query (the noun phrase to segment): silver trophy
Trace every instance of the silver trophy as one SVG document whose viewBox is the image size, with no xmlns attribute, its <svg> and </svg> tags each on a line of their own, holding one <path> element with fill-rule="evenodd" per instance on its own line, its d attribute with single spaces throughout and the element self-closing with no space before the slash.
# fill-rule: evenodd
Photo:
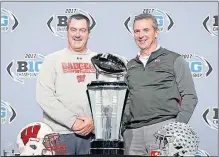
<svg viewBox="0 0 219 157">
<path fill-rule="evenodd" d="M 87 85 L 87 93 L 91 108 L 95 129 L 95 138 L 91 142 L 90 154 L 123 154 L 124 150 L 124 143 L 121 136 L 121 121 L 124 105 L 126 102 L 128 89 L 127 85 L 123 80 L 125 74 L 127 70 L 126 63 L 127 65 L 127 60 L 118 55 L 106 53 L 107 54 L 98 54 L 91 59 L 92 63 L 96 70 L 96 81 L 92 81 L 91 83 Z"/>
</svg>

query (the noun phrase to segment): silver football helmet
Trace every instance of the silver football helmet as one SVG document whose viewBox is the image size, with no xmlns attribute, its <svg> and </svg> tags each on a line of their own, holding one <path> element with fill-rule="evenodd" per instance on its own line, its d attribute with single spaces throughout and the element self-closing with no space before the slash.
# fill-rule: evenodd
<svg viewBox="0 0 219 157">
<path fill-rule="evenodd" d="M 151 150 L 151 156 L 156 156 L 154 155 L 156 152 L 157 156 L 194 156 L 198 150 L 199 140 L 199 139 L 196 133 L 190 125 L 188 124 L 183 123 L 179 122 L 170 122 L 162 127 L 160 130 L 155 133 L 156 143 L 158 149 L 156 150 Z"/>
</svg>

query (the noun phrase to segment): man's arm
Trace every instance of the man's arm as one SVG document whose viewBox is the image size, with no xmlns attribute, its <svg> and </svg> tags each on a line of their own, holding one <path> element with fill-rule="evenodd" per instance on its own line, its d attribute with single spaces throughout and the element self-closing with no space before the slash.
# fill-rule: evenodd
<svg viewBox="0 0 219 157">
<path fill-rule="evenodd" d="M 122 119 L 122 122 L 124 125 L 128 123 L 128 121 L 129 123 L 131 119 L 130 110 L 130 96 L 128 92 L 127 100 L 126 103 L 124 107 Z"/>
<path fill-rule="evenodd" d="M 124 132 L 126 128 L 125 128 L 128 122 L 130 122 L 131 118 L 130 109 L 130 94 L 128 90 L 128 92 L 127 101 L 126 101 L 123 112 L 121 123 L 121 132 L 123 135 L 123 131 Z M 127 73 L 124 78 L 124 80 L 128 86 Z"/>
<path fill-rule="evenodd" d="M 181 56 L 177 58 L 174 63 L 174 70 L 176 77 L 176 81 L 178 85 L 179 92 L 181 97 L 181 101 L 180 106 L 181 104 L 180 111 L 177 116 L 176 121 L 187 123 L 191 117 L 195 108 L 197 104 L 198 100 L 196 93 L 195 87 L 191 73 L 189 68 L 189 64 L 186 62 L 182 56 Z"/>
<path fill-rule="evenodd" d="M 56 96 L 55 82 L 56 78 L 56 72 L 54 64 L 52 58 L 48 58 L 44 60 L 43 64 L 42 64 L 38 75 L 36 89 L 36 100 L 37 102 L 45 113 L 57 122 L 65 126 L 71 130 L 72 130 L 72 126 L 74 123 L 76 119 L 76 115 L 69 110 Z"/>
</svg>

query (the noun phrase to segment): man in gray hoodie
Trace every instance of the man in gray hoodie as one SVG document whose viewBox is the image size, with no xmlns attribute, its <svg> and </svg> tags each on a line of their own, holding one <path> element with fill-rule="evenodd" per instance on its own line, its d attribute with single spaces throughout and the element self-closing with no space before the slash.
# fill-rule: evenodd
<svg viewBox="0 0 219 157">
<path fill-rule="evenodd" d="M 54 132 L 58 132 L 60 135 L 60 143 L 66 145 L 66 155 L 83 154 L 88 154 L 90 150 L 90 141 L 92 136 L 92 132 L 94 128 L 90 107 L 86 93 L 87 85 L 89 83 L 96 78 L 95 70 L 91 62 L 91 57 L 97 54 L 87 49 L 87 43 L 89 38 L 90 28 L 90 21 L 88 17 L 82 14 L 75 14 L 70 16 L 67 25 L 67 35 L 68 47 L 50 54 L 46 57 L 42 65 L 37 79 L 36 94 L 36 99 L 43 111 L 43 121 L 51 127 Z"/>
<path fill-rule="evenodd" d="M 155 143 L 154 133 L 158 131 L 160 127 L 172 121 L 177 121 L 187 123 L 191 117 L 196 105 L 198 101 L 192 76 L 188 64 L 181 55 L 166 49 L 157 44 L 157 39 L 159 32 L 158 25 L 155 17 L 147 13 L 141 14 L 135 17 L 133 27 L 134 39 L 140 50 L 136 57 L 129 61 L 126 79 L 129 89 L 129 98 L 126 105 L 122 123 L 125 130 L 123 134 L 125 142 L 125 154 L 132 155 L 150 155 L 151 146 Z"/>
</svg>

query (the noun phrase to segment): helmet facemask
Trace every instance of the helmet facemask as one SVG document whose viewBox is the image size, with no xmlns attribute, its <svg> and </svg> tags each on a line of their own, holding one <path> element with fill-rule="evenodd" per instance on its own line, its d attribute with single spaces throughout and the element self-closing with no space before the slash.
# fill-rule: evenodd
<svg viewBox="0 0 219 157">
<path fill-rule="evenodd" d="M 43 143 L 44 147 L 45 147 L 42 152 L 42 155 L 65 155 L 66 153 L 66 147 L 67 146 L 63 145 L 60 144 L 59 135 L 58 133 L 50 133 L 52 134 L 47 134 L 44 138 Z"/>
</svg>

